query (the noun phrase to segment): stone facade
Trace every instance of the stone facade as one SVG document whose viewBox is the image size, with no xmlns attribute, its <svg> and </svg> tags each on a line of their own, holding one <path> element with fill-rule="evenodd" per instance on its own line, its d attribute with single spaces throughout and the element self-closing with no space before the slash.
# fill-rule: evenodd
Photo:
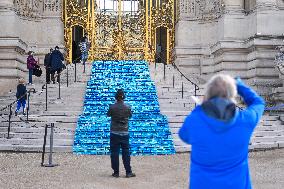
<svg viewBox="0 0 284 189">
<path fill-rule="evenodd" d="M 275 46 L 283 45 L 284 33 L 284 0 L 179 0 L 179 20 L 176 25 L 176 42 L 174 56 L 176 65 L 180 66 L 187 75 L 194 75 L 202 78 L 205 80 L 215 73 L 229 73 L 233 75 L 238 75 L 245 79 L 258 90 L 261 94 L 269 94 L 272 88 L 283 86 L 283 78 L 279 77 L 279 72 L 275 67 L 274 58 L 276 53 Z M 63 26 L 61 19 L 61 0 L 0 0 L 0 84 L 1 92 L 6 88 L 14 88 L 16 79 L 20 77 L 27 77 L 26 60 L 27 52 L 30 50 L 34 51 L 42 64 L 44 54 L 47 53 L 49 48 L 57 45 L 63 46 L 64 35 Z"/>
<path fill-rule="evenodd" d="M 63 46 L 63 42 L 64 38 L 63 33 L 63 25 L 61 19 L 61 0 L 1 0 L 0 5 L 0 82 L 1 93 L 15 88 L 17 78 L 22 77 L 27 78 L 26 60 L 27 52 L 31 50 L 35 52 L 36 57 L 40 59 L 40 63 L 43 64 L 43 56 L 48 52 L 50 47 L 59 46 Z"/>
<path fill-rule="evenodd" d="M 279 87 L 283 84 L 274 63 L 274 59 L 276 52 L 275 46 L 283 45 L 284 33 L 284 0 L 186 0 L 180 0 L 180 7 L 179 20 L 176 26 L 176 34 L 175 63 L 185 71 L 189 75 L 201 76 L 203 79 L 207 79 L 212 75 L 216 73 L 228 73 L 234 76 L 238 75 L 247 80 L 249 84 L 253 85 L 261 94 L 269 94 L 272 88 Z"/>
</svg>

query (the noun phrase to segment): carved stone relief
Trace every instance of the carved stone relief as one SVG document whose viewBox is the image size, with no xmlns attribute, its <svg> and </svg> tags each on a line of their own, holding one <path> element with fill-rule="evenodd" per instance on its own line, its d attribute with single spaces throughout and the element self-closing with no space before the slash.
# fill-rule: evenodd
<svg viewBox="0 0 284 189">
<path fill-rule="evenodd" d="M 211 20 L 219 18 L 222 14 L 223 13 L 222 0 L 180 0 L 180 16 L 186 18 L 190 20 Z"/>
<path fill-rule="evenodd" d="M 61 10 L 61 0 L 44 0 L 44 6 L 43 8 L 44 12 L 60 12 Z"/>
<path fill-rule="evenodd" d="M 15 11 L 18 15 L 29 18 L 36 18 L 40 16 L 41 16 L 42 12 L 42 4 L 43 0 L 14 0 Z"/>
<path fill-rule="evenodd" d="M 28 18 L 37 18 L 43 15 L 43 13 L 49 13 L 60 12 L 61 10 L 61 0 L 14 0 L 15 12 L 19 15 Z"/>
</svg>

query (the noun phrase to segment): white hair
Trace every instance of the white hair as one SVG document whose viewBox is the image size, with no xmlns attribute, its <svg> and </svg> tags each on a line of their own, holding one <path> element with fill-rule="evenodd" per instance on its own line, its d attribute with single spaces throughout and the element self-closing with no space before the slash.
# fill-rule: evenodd
<svg viewBox="0 0 284 189">
<path fill-rule="evenodd" d="M 218 74 L 214 76 L 207 82 L 206 87 L 204 98 L 204 102 L 212 98 L 217 97 L 225 98 L 230 100 L 235 103 L 236 103 L 237 90 L 235 81 L 230 75 L 222 74 Z"/>
</svg>

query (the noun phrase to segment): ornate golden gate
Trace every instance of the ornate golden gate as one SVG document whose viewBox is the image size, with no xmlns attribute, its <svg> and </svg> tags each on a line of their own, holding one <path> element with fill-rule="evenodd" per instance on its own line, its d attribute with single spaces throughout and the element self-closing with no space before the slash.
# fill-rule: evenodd
<svg viewBox="0 0 284 189">
<path fill-rule="evenodd" d="M 67 50 L 67 59 L 69 63 L 72 61 L 72 28 L 76 26 L 81 26 L 84 30 L 91 44 L 89 55 L 89 60 L 146 60 L 150 62 L 154 62 L 157 49 L 156 38 L 157 29 L 161 27 L 166 28 L 166 62 L 170 64 L 172 55 L 172 50 L 174 46 L 174 41 L 175 7 L 174 0 L 88 0 L 63 0 L 63 5 L 62 18 L 64 25 L 64 34 L 65 46 Z"/>
</svg>

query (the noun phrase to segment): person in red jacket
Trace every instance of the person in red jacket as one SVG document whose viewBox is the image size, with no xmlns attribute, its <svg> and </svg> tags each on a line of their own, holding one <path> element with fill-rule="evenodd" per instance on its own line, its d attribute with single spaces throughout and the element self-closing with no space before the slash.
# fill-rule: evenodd
<svg viewBox="0 0 284 189">
<path fill-rule="evenodd" d="M 29 84 L 32 84 L 32 80 L 33 70 L 35 67 L 37 63 L 36 59 L 35 61 L 33 54 L 35 53 L 33 51 L 29 51 L 28 53 L 27 64 L 27 68 L 29 71 Z"/>
</svg>

